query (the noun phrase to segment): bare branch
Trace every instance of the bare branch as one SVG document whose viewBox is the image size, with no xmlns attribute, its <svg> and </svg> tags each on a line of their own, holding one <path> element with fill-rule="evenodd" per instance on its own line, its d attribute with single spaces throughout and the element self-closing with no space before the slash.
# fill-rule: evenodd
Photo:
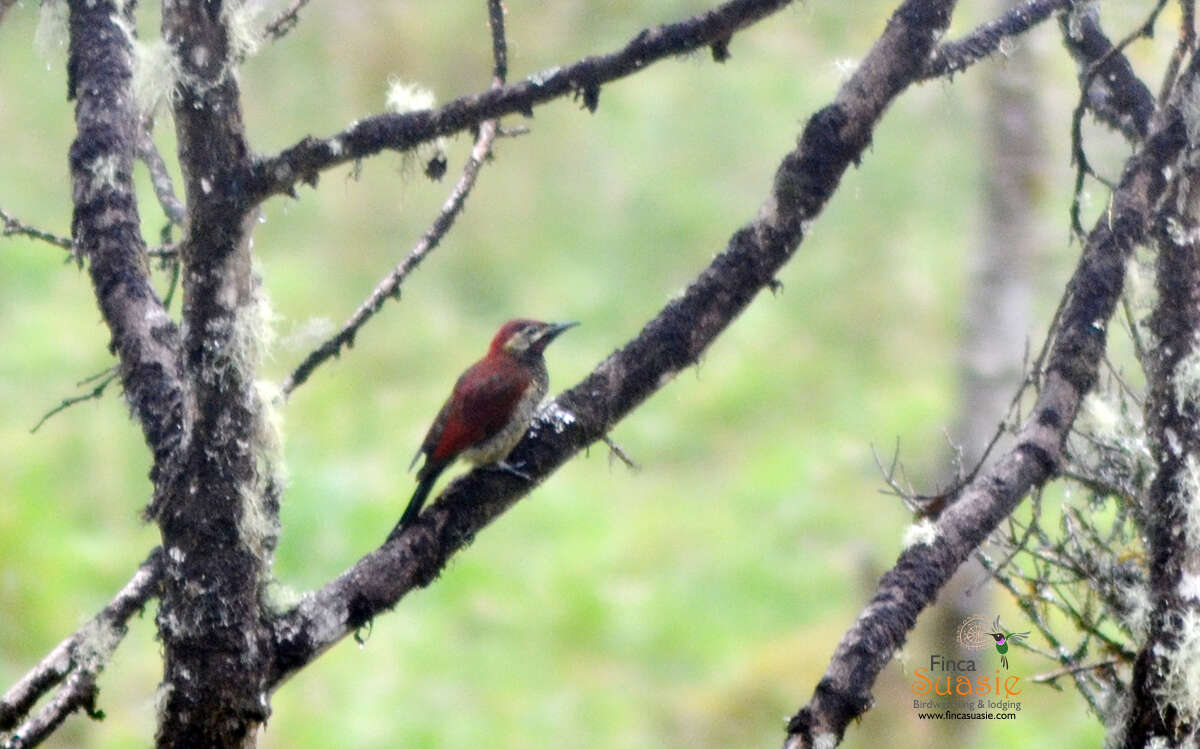
<svg viewBox="0 0 1200 749">
<path fill-rule="evenodd" d="M 69 153 L 75 207 L 72 228 L 79 254 L 88 260 L 88 270 L 103 317 L 113 335 L 110 346 L 120 361 L 120 375 L 125 395 L 155 457 L 152 480 L 185 437 L 184 408 L 187 390 L 181 374 L 180 335 L 151 285 L 132 178 L 137 126 L 129 84 L 132 78 L 132 52 L 128 35 L 118 25 L 120 17 L 114 2 L 70 3 L 69 96 L 77 97 L 76 114 L 77 134 Z"/>
<path fill-rule="evenodd" d="M 1080 217 L 1083 187 L 1086 175 L 1101 182 L 1111 191 L 1115 186 L 1096 172 L 1091 165 L 1083 145 L 1082 122 L 1085 111 L 1090 110 L 1102 121 L 1122 131 L 1133 142 L 1144 135 L 1155 105 L 1148 88 L 1134 74 L 1123 54 L 1125 48 L 1140 38 L 1151 36 L 1157 17 L 1165 6 L 1166 0 L 1159 0 L 1145 22 L 1115 45 L 1111 45 L 1099 28 L 1096 10 L 1091 7 L 1077 9 L 1072 16 L 1074 23 L 1065 17 L 1061 20 L 1066 46 L 1080 64 L 1080 99 L 1072 114 L 1071 139 L 1072 161 L 1077 168 L 1070 214 L 1071 229 L 1077 237 L 1083 235 Z"/>
<path fill-rule="evenodd" d="M 1179 39 L 1169 61 L 1167 70 L 1163 78 L 1158 97 L 1158 105 L 1162 106 L 1166 103 L 1173 88 L 1180 68 L 1186 55 L 1195 49 L 1196 36 L 1195 21 L 1195 0 L 1179 0 L 1181 12 Z"/>
<path fill-rule="evenodd" d="M 299 23 L 299 13 L 311 0 L 293 0 L 292 4 L 271 22 L 266 27 L 264 31 L 276 41 L 281 39 Z"/>
<path fill-rule="evenodd" d="M 616 423 L 691 364 L 774 277 L 802 242 L 805 224 L 815 218 L 836 189 L 845 170 L 861 158 L 875 126 L 894 97 L 917 76 L 936 35 L 948 24 L 951 1 L 909 0 L 893 18 L 883 36 L 831 104 L 810 117 L 797 148 L 785 156 L 757 219 L 735 232 L 724 249 L 681 296 L 668 303 L 640 334 L 606 359 L 584 380 L 542 408 L 530 431 L 510 456 L 531 478 L 527 481 L 501 471 L 475 470 L 451 482 L 438 501 L 411 526 L 306 599 L 294 610 L 274 622 L 277 659 L 270 682 L 274 687 L 380 612 L 395 605 L 408 591 L 431 582 L 448 560 L 483 528 L 575 454 L 608 433 Z"/>
<path fill-rule="evenodd" d="M 84 394 L 65 398 L 56 406 L 43 415 L 36 425 L 31 428 L 30 433 L 36 433 L 49 419 L 68 408 L 81 402 L 101 398 L 106 389 L 117 377 L 116 367 L 109 370 L 107 375 L 98 382 L 92 390 Z"/>
<path fill-rule="evenodd" d="M 504 23 L 504 17 L 505 11 L 502 0 L 487 0 L 489 19 L 489 26 L 491 33 L 494 65 L 493 70 L 493 88 L 498 88 L 503 85 L 506 80 L 508 71 L 507 46 Z"/>
<path fill-rule="evenodd" d="M 41 742 L 73 711 L 80 708 L 94 712 L 95 679 L 127 632 L 127 622 L 136 613 L 140 613 L 147 601 L 157 593 L 163 569 L 161 548 L 155 548 L 113 600 L 86 624 L 59 644 L 38 664 L 0 698 L 0 733 L 12 730 L 41 697 L 66 678 L 66 683 L 57 695 L 36 714 L 0 742 L 7 749 L 33 746 Z"/>
<path fill-rule="evenodd" d="M 1050 683 L 1055 681 L 1063 676 L 1071 675 L 1072 676 L 1080 672 L 1097 670 L 1103 668 L 1110 667 L 1121 663 L 1121 659 L 1111 658 L 1096 662 L 1081 664 L 1077 664 L 1060 668 L 1050 672 L 1035 675 L 1030 679 L 1035 683 Z"/>
<path fill-rule="evenodd" d="M 177 226 L 184 226 L 186 219 L 186 206 L 176 197 L 173 182 L 166 165 L 153 140 L 150 122 L 144 122 L 137 130 L 137 156 L 147 166 L 154 192 L 163 211 L 169 221 Z"/>
<path fill-rule="evenodd" d="M 607 435 L 603 435 L 600 439 L 609 447 L 611 455 L 625 464 L 626 467 L 635 472 L 640 470 L 640 466 L 614 441 Z"/>
<path fill-rule="evenodd" d="M 480 170 L 488 158 L 497 133 L 498 121 L 489 119 L 482 124 L 474 146 L 459 179 L 433 222 L 410 252 L 376 287 L 339 331 L 311 352 L 282 384 L 281 393 L 286 398 L 299 386 L 305 382 L 316 368 L 331 358 L 339 355 L 344 348 L 352 347 L 358 332 L 382 307 L 389 298 L 399 298 L 401 283 L 437 246 L 453 225 L 474 186 Z M 503 86 L 506 66 L 506 46 L 503 24 L 503 9 L 500 0 L 488 0 L 489 22 L 491 28 L 494 60 L 493 90 Z"/>
<path fill-rule="evenodd" d="M 1200 539 L 1194 529 L 1200 513 L 1196 468 L 1200 453 L 1200 394 L 1196 387 L 1195 362 L 1200 355 L 1196 334 L 1200 327 L 1200 189 L 1195 184 L 1200 172 L 1194 164 L 1196 152 L 1194 144 L 1175 166 L 1178 177 L 1157 221 L 1156 305 L 1149 319 L 1154 341 L 1147 370 L 1148 394 L 1143 414 L 1156 470 L 1145 500 L 1144 538 L 1149 567 L 1150 612 L 1146 640 L 1137 658 L 1130 691 L 1131 705 L 1124 736 L 1125 747 L 1143 746 L 1162 736 L 1175 745 L 1195 745 L 1200 737 L 1200 715 L 1194 702 L 1196 634 L 1190 623 L 1200 621 L 1200 604 L 1192 581 L 1200 579 Z M 1200 79 L 1200 63 L 1195 56 L 1173 89 L 1185 97 L 1190 112 L 1192 92 Z"/>
<path fill-rule="evenodd" d="M 984 554 L 977 551 L 976 557 L 984 568 L 1014 597 L 1025 614 L 1056 654 L 1056 659 L 1067 667 L 1075 664 L 1071 654 L 1058 638 L 1045 618 L 1041 614 L 1030 597 L 1021 595 L 1017 585 Z M 1102 714 L 1102 707 L 1093 687 L 1079 670 L 1066 671 L 1072 678 L 1078 692 L 1098 715 Z"/>
<path fill-rule="evenodd" d="M 1145 238 L 1147 216 L 1167 185 L 1162 170 L 1186 144 L 1185 126 L 1178 110 L 1172 108 L 1131 161 L 1114 199 L 1112 215 L 1103 217 L 1089 235 L 1083 255 L 1068 286 L 1060 320 L 1049 352 L 1048 371 L 1030 417 L 1016 436 L 1015 445 L 995 465 L 972 481 L 938 519 L 936 540 L 911 546 L 901 554 L 895 566 L 881 578 L 875 596 L 843 637 L 810 702 L 790 720 L 788 748 L 811 746 L 818 741 L 840 741 L 847 724 L 868 708 L 875 679 L 912 628 L 920 611 L 930 604 L 950 576 L 1032 489 L 1040 486 L 1054 474 L 1062 460 L 1063 445 L 1083 397 L 1095 384 L 1106 339 L 1106 327 L 1120 295 L 1127 261 L 1134 247 Z"/>
<path fill-rule="evenodd" d="M 399 114 L 391 113 L 365 118 L 337 134 L 321 139 L 308 137 L 279 154 L 256 162 L 245 188 L 250 199 L 256 203 L 275 195 L 293 192 L 297 182 L 315 185 L 322 171 L 386 150 L 405 150 L 432 139 L 475 127 L 484 121 L 517 112 L 531 117 L 534 106 L 569 95 L 581 95 L 586 106 L 594 108 L 601 85 L 637 72 L 652 63 L 725 40 L 737 31 L 790 4 L 791 0 L 733 0 L 684 21 L 642 30 L 618 52 L 586 58 L 565 67 L 556 67 L 535 74 L 519 82 L 452 101 L 439 109 Z"/>
<path fill-rule="evenodd" d="M 71 239 L 37 229 L 18 220 L 0 207 L 0 220 L 3 224 L 3 228 L 0 232 L 0 236 L 25 236 L 43 241 L 69 251 L 74 247 Z"/>
<path fill-rule="evenodd" d="M 481 126 L 480 135 L 457 183 L 432 224 L 405 258 L 381 281 L 336 334 L 326 340 L 306 356 L 281 385 L 281 393 L 286 398 L 298 387 L 306 382 L 316 368 L 341 353 L 344 348 L 352 347 L 359 331 L 383 306 L 389 298 L 399 298 L 401 285 L 406 278 L 438 245 L 458 216 L 474 184 L 495 137 L 495 121 L 490 121 Z"/>
<path fill-rule="evenodd" d="M 1027 0 L 1023 4 L 1012 9 L 1000 17 L 981 25 L 967 37 L 937 45 L 922 74 L 923 79 L 952 75 L 989 56 L 998 50 L 1006 40 L 1023 33 L 1044 20 L 1052 13 L 1068 6 L 1072 0 Z"/>
<path fill-rule="evenodd" d="M 1060 20 L 1064 43 L 1079 67 L 1082 97 L 1085 105 L 1099 120 L 1120 132 L 1131 142 L 1137 142 L 1146 136 L 1155 107 L 1154 97 L 1144 82 L 1138 78 L 1128 60 L 1110 41 L 1101 28 L 1094 8 L 1085 7 Z"/>
</svg>

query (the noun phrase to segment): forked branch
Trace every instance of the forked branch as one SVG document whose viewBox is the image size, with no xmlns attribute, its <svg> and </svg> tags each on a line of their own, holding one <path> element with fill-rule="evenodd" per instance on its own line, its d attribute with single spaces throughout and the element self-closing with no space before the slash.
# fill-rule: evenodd
<svg viewBox="0 0 1200 749">
<path fill-rule="evenodd" d="M 163 568 L 161 548 L 155 548 L 113 600 L 86 624 L 52 650 L 40 663 L 13 686 L 0 700 L 0 742 L 7 749 L 21 749 L 37 745 L 74 711 L 81 708 L 94 713 L 95 680 L 127 632 L 127 623 L 134 614 L 141 612 L 147 601 L 156 595 Z M 36 702 L 65 679 L 65 683 L 58 693 L 31 718 L 25 719 Z"/>
<path fill-rule="evenodd" d="M 599 365 L 587 378 L 546 405 L 510 458 L 521 463 L 530 481 L 497 471 L 475 470 L 451 483 L 439 500 L 410 527 L 312 595 L 274 624 L 278 658 L 270 683 L 280 683 L 378 613 L 395 605 L 409 591 L 432 581 L 448 560 L 484 527 L 574 455 L 609 432 L 611 427 L 684 369 L 694 364 L 702 353 L 773 278 L 802 242 L 805 224 L 817 216 L 836 189 L 845 170 L 861 157 L 875 126 L 894 97 L 918 76 L 935 37 L 949 23 L 950 0 L 909 0 L 893 17 L 884 36 L 832 103 L 809 119 L 797 148 L 784 157 L 758 219 L 736 231 L 725 248 L 679 298 L 672 301 L 633 339 Z"/>
<path fill-rule="evenodd" d="M 401 114 L 383 114 L 363 119 L 341 132 L 325 138 L 308 137 L 278 155 L 256 162 L 246 189 L 255 203 L 274 195 L 292 192 L 297 182 L 314 185 L 322 171 L 387 150 L 405 150 L 432 139 L 477 127 L 481 122 L 517 112 L 532 117 L 533 107 L 564 96 L 579 95 L 590 110 L 595 108 L 601 85 L 637 72 L 655 62 L 715 44 L 727 45 L 731 35 L 789 4 L 792 0 L 731 0 L 711 10 L 679 22 L 642 30 L 618 52 L 586 58 L 568 66 L 548 69 L 516 83 L 457 99 L 438 109 Z"/>
<path fill-rule="evenodd" d="M 1015 446 L 967 486 L 938 519 L 934 539 L 912 545 L 901 554 L 895 566 L 881 578 L 874 597 L 842 639 L 811 700 L 789 721 L 787 749 L 838 744 L 848 724 L 869 708 L 874 680 L 906 638 L 921 610 L 928 606 L 951 575 L 1033 488 L 1039 487 L 1058 470 L 1064 443 L 1084 395 L 1094 386 L 1105 349 L 1106 327 L 1118 302 L 1129 255 L 1146 236 L 1148 216 L 1167 186 L 1164 170 L 1186 144 L 1186 129 L 1177 105 L 1167 110 L 1138 153 L 1130 159 L 1110 213 L 1099 220 L 1087 238 L 1083 254 L 1069 284 L 1057 329 L 1052 330 L 1046 376 L 1031 415 L 1016 437 Z"/>
<path fill-rule="evenodd" d="M 429 228 L 409 253 L 375 288 L 338 332 L 326 340 L 306 356 L 281 386 L 281 393 L 285 399 L 298 387 L 304 383 L 318 366 L 339 355 L 344 348 L 352 347 L 358 332 L 383 306 L 389 298 L 399 298 L 401 283 L 437 246 L 453 225 L 474 186 L 480 170 L 489 157 L 498 129 L 498 120 L 486 120 L 481 126 L 473 148 L 458 181 Z M 494 62 L 492 90 L 502 88 L 507 67 L 507 49 L 503 21 L 503 10 L 500 0 L 488 0 L 488 4 Z"/>
</svg>

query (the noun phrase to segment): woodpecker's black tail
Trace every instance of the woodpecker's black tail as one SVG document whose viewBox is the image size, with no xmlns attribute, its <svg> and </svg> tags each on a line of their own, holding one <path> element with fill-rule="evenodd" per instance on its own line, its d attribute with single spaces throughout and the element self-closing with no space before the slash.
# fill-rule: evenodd
<svg viewBox="0 0 1200 749">
<path fill-rule="evenodd" d="M 418 474 L 419 482 L 415 491 L 398 523 L 389 535 L 388 540 L 396 536 L 415 521 L 437 479 L 445 466 L 440 466 L 425 472 L 424 466 Z"/>
</svg>

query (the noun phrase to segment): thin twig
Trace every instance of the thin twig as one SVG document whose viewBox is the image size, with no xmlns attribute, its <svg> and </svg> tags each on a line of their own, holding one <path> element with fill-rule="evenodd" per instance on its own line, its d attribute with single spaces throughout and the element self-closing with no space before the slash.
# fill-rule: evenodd
<svg viewBox="0 0 1200 749">
<path fill-rule="evenodd" d="M 1164 106 L 1177 78 L 1182 62 L 1188 52 L 1192 51 L 1195 46 L 1195 0 L 1180 0 L 1181 14 L 1179 40 L 1169 61 L 1158 96 L 1158 107 Z"/>
<path fill-rule="evenodd" d="M 110 603 L 81 628 L 64 640 L 0 698 L 0 739 L 5 749 L 14 749 L 34 746 L 46 737 L 74 710 L 84 708 L 94 714 L 95 679 L 127 632 L 127 623 L 157 591 L 162 572 L 162 547 L 156 547 Z M 4 732 L 12 730 L 41 697 L 65 679 L 67 680 L 60 692 L 33 717 L 5 737 Z"/>
<path fill-rule="evenodd" d="M 735 33 L 784 8 L 793 0 L 732 0 L 679 22 L 643 29 L 618 51 L 583 58 L 569 65 L 550 68 L 516 82 L 452 100 L 438 109 L 416 111 L 403 114 L 389 113 L 362 118 L 340 132 L 325 138 L 306 137 L 278 154 L 255 161 L 244 187 L 247 198 L 255 205 L 276 194 L 291 194 L 298 182 L 315 185 L 323 171 L 367 157 L 384 150 L 406 150 L 433 139 L 473 129 L 486 120 L 513 113 L 531 116 L 535 106 L 567 96 L 581 96 L 589 109 L 594 108 L 602 85 L 640 72 L 652 63 L 676 57 L 716 43 L 725 43 Z"/>
<path fill-rule="evenodd" d="M 1054 651 L 1058 653 L 1058 661 L 1065 665 L 1073 665 L 1071 655 L 1063 645 L 1030 598 L 1022 594 L 1010 578 L 1002 572 L 982 550 L 977 550 L 975 556 L 982 566 L 1014 597 L 1022 611 Z M 1097 715 L 1103 715 L 1100 702 L 1089 683 L 1077 672 L 1068 673 L 1074 681 L 1077 690 Z"/>
<path fill-rule="evenodd" d="M 0 232 L 0 236 L 11 236 L 16 235 L 25 236 L 43 241 L 69 251 L 73 249 L 73 241 L 69 238 L 43 231 L 22 222 L 0 208 L 0 219 L 3 223 L 3 228 Z"/>
<path fill-rule="evenodd" d="M 494 65 L 493 72 L 493 87 L 497 88 L 503 85 L 507 77 L 508 66 L 507 57 L 507 47 L 504 24 L 505 9 L 502 0 L 488 0 L 489 26 L 491 31 Z"/>
<path fill-rule="evenodd" d="M 147 249 L 147 254 L 150 258 L 166 260 L 170 260 L 177 259 L 179 255 L 179 243 L 170 243 Z"/>
<path fill-rule="evenodd" d="M 1167 0 L 1158 0 L 1156 5 L 1151 11 L 1145 21 L 1138 27 L 1132 31 L 1092 64 L 1087 74 L 1089 81 L 1097 74 L 1102 66 L 1115 56 L 1123 53 L 1126 48 L 1135 41 L 1141 38 L 1152 38 L 1155 24 L 1159 15 L 1165 7 Z"/>
<path fill-rule="evenodd" d="M 107 376 L 116 371 L 116 365 L 110 365 L 110 366 L 92 375 L 87 376 L 76 383 L 76 387 L 82 387 Z"/>
<path fill-rule="evenodd" d="M 1116 657 L 1088 664 L 1080 664 L 1065 666 L 1050 672 L 1035 675 L 1029 678 L 1035 683 L 1042 683 L 1053 682 L 1062 676 L 1073 675 L 1080 672 L 1094 670 L 1106 667 L 1119 665 L 1122 661 Z"/>
<path fill-rule="evenodd" d="M 85 401 L 102 398 L 105 389 L 118 377 L 118 372 L 114 366 L 109 372 L 90 392 L 80 395 L 65 398 L 56 406 L 43 415 L 39 421 L 31 428 L 30 432 L 35 433 L 52 417 L 72 406 Z"/>
<path fill-rule="evenodd" d="M 170 222 L 178 226 L 183 226 L 186 220 L 186 208 L 176 196 L 172 179 L 166 165 L 153 140 L 151 131 L 153 126 L 152 121 L 144 120 L 137 130 L 136 155 L 145 164 L 150 175 L 153 190 L 164 213 Z"/>
<path fill-rule="evenodd" d="M 1089 92 L 1093 82 L 1099 78 L 1108 62 L 1118 58 L 1130 44 L 1143 37 L 1150 38 L 1159 15 L 1166 5 L 1167 0 L 1159 0 L 1144 22 L 1088 65 L 1080 78 L 1080 99 L 1072 114 L 1071 139 L 1072 159 L 1076 166 L 1076 173 L 1070 215 L 1070 224 L 1074 236 L 1082 240 L 1084 232 L 1080 218 L 1082 190 L 1086 176 L 1092 176 L 1111 190 L 1115 190 L 1115 185 L 1095 172 L 1090 163 L 1083 148 L 1082 123 L 1083 115 L 1089 104 Z M 1170 87 L 1164 85 L 1164 102 Z M 1169 73 L 1173 81 L 1174 75 Z"/>
<path fill-rule="evenodd" d="M 1128 298 L 1128 294 L 1123 294 L 1121 300 L 1122 309 L 1134 349 L 1135 356 L 1143 370 L 1147 371 L 1148 358 L 1147 357 L 1147 349 L 1139 330 L 1137 321 Z"/>
<path fill-rule="evenodd" d="M 601 439 L 610 449 L 610 454 L 618 459 L 622 462 L 630 469 L 636 472 L 640 470 L 640 466 L 616 443 L 607 435 L 603 435 Z"/>
<path fill-rule="evenodd" d="M 1028 0 L 1021 5 L 1010 10 L 1000 17 L 981 25 L 964 38 L 940 44 L 929 58 L 922 75 L 923 79 L 955 74 L 997 51 L 1007 39 L 1025 32 L 1048 17 L 1054 12 L 1068 6 L 1071 0 Z"/>
<path fill-rule="evenodd" d="M 498 121 L 493 119 L 482 122 L 475 144 L 458 181 L 433 223 L 406 257 L 381 281 L 340 330 L 310 353 L 296 368 L 281 387 L 281 394 L 285 399 L 299 386 L 305 382 L 316 368 L 331 358 L 339 355 L 343 349 L 352 347 L 357 333 L 382 307 L 389 298 L 399 298 L 401 283 L 436 247 L 454 223 L 475 183 L 480 169 L 489 156 L 497 131 Z M 489 20 L 491 24 L 495 63 L 493 89 L 503 87 L 502 69 L 505 52 L 502 21 L 503 14 L 500 0 L 489 0 Z"/>
<path fill-rule="evenodd" d="M 1024 531 L 1021 539 L 1010 545 L 1010 551 L 1000 563 L 996 565 L 997 569 L 1002 569 L 1010 564 L 1017 554 L 1024 549 L 1031 535 L 1038 524 L 1042 507 L 1042 487 L 1038 486 L 1031 490 L 1031 507 L 1032 511 L 1030 524 Z M 965 589 L 965 593 L 968 597 L 973 596 L 975 591 L 990 577 L 986 573 Z M 1007 518 L 1010 526 L 1015 523 L 1015 519 L 1011 515 Z M 1015 535 L 1010 531 L 1010 537 L 1015 539 Z"/>
<path fill-rule="evenodd" d="M 1103 360 L 1113 379 L 1117 382 L 1119 389 L 1137 404 L 1141 406 L 1143 402 L 1142 397 L 1129 385 L 1121 374 L 1113 364 L 1106 352 Z"/>
<path fill-rule="evenodd" d="M 170 309 L 174 296 L 178 288 L 181 275 L 182 263 L 176 258 L 174 262 L 170 262 L 170 270 L 171 274 L 167 291 L 164 296 L 163 303 L 164 308 L 168 310 Z"/>
<path fill-rule="evenodd" d="M 299 23 L 299 11 L 305 7 L 310 0 L 294 0 L 290 6 L 265 27 L 264 31 L 276 41 L 282 38 Z"/>
<path fill-rule="evenodd" d="M 1075 482 L 1100 496 L 1106 496 L 1123 497 L 1128 496 L 1129 488 L 1104 481 L 1102 478 L 1087 475 L 1068 469 L 1062 469 L 1059 474 L 1064 478 Z"/>
<path fill-rule="evenodd" d="M 898 436 L 889 465 L 885 468 L 873 443 L 870 446 L 874 460 L 884 482 L 888 485 L 888 490 L 879 490 L 883 493 L 898 497 L 910 511 L 917 512 L 926 515 L 928 503 L 938 499 L 940 495 L 921 495 L 915 492 L 911 486 L 902 486 L 896 478 L 898 468 L 903 473 L 903 467 L 899 465 L 900 440 Z"/>
</svg>

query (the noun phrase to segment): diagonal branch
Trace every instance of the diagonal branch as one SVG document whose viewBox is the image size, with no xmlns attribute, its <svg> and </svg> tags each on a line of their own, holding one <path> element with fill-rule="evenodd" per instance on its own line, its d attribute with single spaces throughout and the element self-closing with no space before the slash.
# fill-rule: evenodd
<svg viewBox="0 0 1200 749">
<path fill-rule="evenodd" d="M 280 391 L 285 399 L 298 387 L 303 384 L 317 367 L 352 346 L 359 330 L 379 311 L 389 298 L 399 298 L 401 285 L 405 278 L 435 249 L 454 223 L 474 185 L 481 168 L 490 155 L 498 124 L 497 120 L 487 120 L 482 124 L 474 146 L 459 179 L 430 227 L 404 259 L 381 281 L 340 330 L 308 354 L 281 385 Z M 503 11 L 500 0 L 488 0 L 489 20 L 492 32 L 494 64 L 493 89 L 503 86 L 507 62 L 507 56 L 503 22 Z"/>
<path fill-rule="evenodd" d="M 117 376 L 116 367 L 109 369 L 91 390 L 83 394 L 63 398 L 59 404 L 48 411 L 42 417 L 30 430 L 31 434 L 37 432 L 49 419 L 68 408 L 84 401 L 101 399 L 107 388 Z"/>
<path fill-rule="evenodd" d="M 1145 239 L 1147 218 L 1166 185 L 1163 169 L 1186 144 L 1186 129 L 1178 108 L 1172 107 L 1127 166 L 1121 185 L 1114 195 L 1112 213 L 1101 218 L 1088 237 L 1082 257 L 1067 288 L 1065 303 L 1049 352 L 1048 372 L 1030 417 L 1016 437 L 1015 446 L 990 469 L 969 483 L 937 520 L 934 540 L 912 545 L 901 554 L 895 566 L 881 578 L 874 597 L 842 639 L 810 702 L 790 720 L 786 748 L 831 746 L 840 741 L 848 723 L 870 708 L 872 684 L 914 625 L 919 612 L 929 605 L 952 574 L 1031 490 L 1042 485 L 1059 467 L 1062 448 L 1082 399 L 1095 383 L 1106 340 L 1106 327 L 1120 295 L 1127 261 L 1134 247 Z"/>
<path fill-rule="evenodd" d="M 155 457 L 152 479 L 184 439 L 186 387 L 181 374 L 181 335 L 151 285 L 132 176 L 138 128 L 130 85 L 132 78 L 132 50 L 114 2 L 71 2 L 68 71 L 68 95 L 77 99 L 75 116 L 77 133 L 69 154 L 74 204 L 72 231 L 78 254 L 88 260 L 88 269 L 100 309 L 112 335 L 110 348 L 120 359 L 120 375 L 126 398 Z"/>
<path fill-rule="evenodd" d="M 715 44 L 726 44 L 731 35 L 789 4 L 792 0 L 732 0 L 681 22 L 642 30 L 618 52 L 585 58 L 568 66 L 551 68 L 509 85 L 453 100 L 439 109 L 399 114 L 382 114 L 360 120 L 341 132 L 323 139 L 308 137 L 279 154 L 256 162 L 245 188 L 250 201 L 257 203 L 277 194 L 293 193 L 297 181 L 315 186 L 320 172 L 386 150 L 405 150 L 423 142 L 478 126 L 483 121 L 518 112 L 531 117 L 534 106 L 569 95 L 581 95 L 587 108 L 594 109 L 601 85 L 640 71 L 653 62 Z"/>
<path fill-rule="evenodd" d="M 1168 737 L 1173 745 L 1194 746 L 1200 736 L 1200 715 L 1195 702 L 1197 636 L 1191 623 L 1200 622 L 1200 598 L 1196 594 L 1194 581 L 1200 580 L 1200 529 L 1194 520 L 1200 516 L 1200 498 L 1196 491 L 1197 467 L 1200 463 L 1200 390 L 1196 388 L 1195 367 L 1200 358 L 1200 263 L 1200 172 L 1195 165 L 1196 151 L 1194 142 L 1177 166 L 1178 177 L 1155 226 L 1157 238 L 1156 285 L 1158 296 L 1149 324 L 1155 341 L 1147 364 L 1148 394 L 1144 408 L 1144 417 L 1155 466 L 1154 476 L 1144 500 L 1145 518 L 1142 529 L 1148 563 L 1150 608 L 1146 636 L 1134 666 L 1123 746 L 1130 747 L 1154 744 L 1154 737 Z M 1193 92 L 1199 68 L 1195 57 L 1182 76 L 1168 83 L 1183 91 Z"/>
<path fill-rule="evenodd" d="M 895 96 L 916 78 L 933 42 L 948 22 L 952 0 L 908 0 L 893 17 L 879 42 L 839 93 L 834 102 L 811 117 L 795 150 L 785 156 L 757 219 L 735 232 L 726 247 L 679 298 L 673 300 L 632 340 L 605 360 L 584 380 L 547 405 L 509 459 L 521 463 L 529 481 L 499 471 L 475 470 L 451 483 L 439 500 L 415 524 L 307 598 L 294 610 L 275 621 L 276 661 L 269 683 L 275 687 L 376 614 L 395 605 L 411 589 L 428 584 L 451 557 L 489 523 L 578 452 L 603 437 L 620 420 L 697 359 L 790 259 L 803 239 L 806 223 L 816 218 L 835 191 L 845 170 L 861 158 L 876 124 Z"/>
<path fill-rule="evenodd" d="M 508 71 L 508 57 L 504 18 L 505 11 L 502 0 L 487 0 L 489 19 L 489 26 L 491 33 L 494 65 L 492 88 L 497 89 L 502 87 L 506 80 Z"/>
<path fill-rule="evenodd" d="M 264 32 L 276 41 L 281 39 L 299 23 L 299 13 L 311 0 L 293 0 L 289 7 L 283 11 L 265 27 Z"/>
<path fill-rule="evenodd" d="M 983 24 L 966 37 L 938 45 L 929 59 L 922 74 L 922 78 L 931 78 L 955 74 L 998 51 L 1007 39 L 1023 33 L 1044 20 L 1052 13 L 1068 6 L 1072 0 L 1027 0 L 1022 4 L 1013 8 L 998 18 Z"/>
<path fill-rule="evenodd" d="M 166 165 L 154 142 L 151 130 L 153 124 L 146 120 L 137 129 L 136 149 L 138 158 L 145 164 L 150 175 L 153 190 L 164 213 L 171 223 L 181 227 L 186 224 L 186 207 L 176 196 L 173 182 Z"/>
<path fill-rule="evenodd" d="M 488 155 L 496 135 L 496 122 L 490 119 L 481 126 L 479 136 L 458 181 L 433 222 L 406 256 L 389 274 L 380 281 L 371 293 L 360 305 L 339 331 L 311 351 L 281 385 L 281 393 L 286 398 L 298 387 L 306 382 L 316 368 L 341 353 L 344 348 L 352 347 L 359 331 L 383 306 L 389 298 L 399 298 L 401 285 L 410 273 L 435 249 L 454 223 L 474 185 L 480 169 Z"/>
<path fill-rule="evenodd" d="M 58 694 L 35 715 L 10 734 L 2 744 L 8 749 L 33 746 L 41 742 L 74 710 L 82 708 L 94 713 L 95 680 L 127 632 L 127 622 L 136 613 L 140 613 L 148 600 L 157 594 L 163 566 L 161 548 L 155 548 L 113 600 L 86 624 L 52 650 L 48 655 L 0 698 L 0 733 L 12 730 L 42 696 L 66 679 Z"/>
<path fill-rule="evenodd" d="M 73 246 L 71 239 L 43 231 L 20 221 L 0 207 L 0 222 L 3 226 L 0 230 L 0 236 L 24 236 L 43 241 L 66 250 L 71 250 Z"/>
<path fill-rule="evenodd" d="M 1155 107 L 1155 99 L 1149 88 L 1136 74 L 1125 56 L 1108 38 L 1100 27 L 1097 13 L 1094 7 L 1084 7 L 1060 19 L 1064 43 L 1078 66 L 1084 104 L 1100 121 L 1122 133 L 1130 141 L 1136 143 L 1146 136 Z"/>
</svg>

